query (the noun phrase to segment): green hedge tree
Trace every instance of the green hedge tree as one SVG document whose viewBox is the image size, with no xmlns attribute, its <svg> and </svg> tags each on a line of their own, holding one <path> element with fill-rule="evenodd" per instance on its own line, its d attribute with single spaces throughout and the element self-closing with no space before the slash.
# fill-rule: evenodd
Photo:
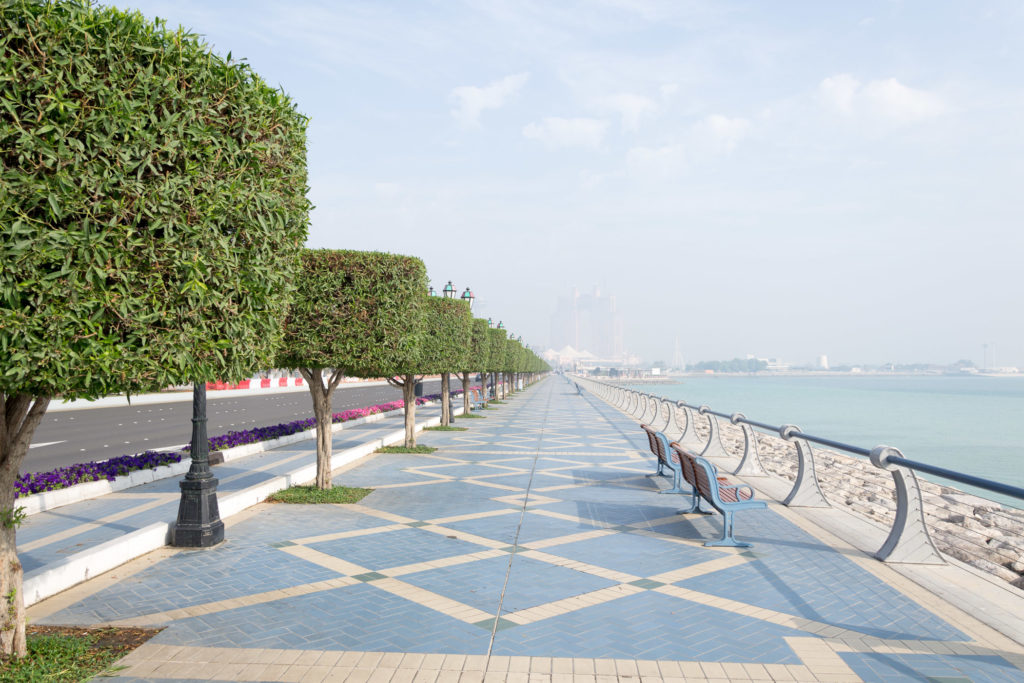
<svg viewBox="0 0 1024 683">
<path fill-rule="evenodd" d="M 464 413 L 468 414 L 471 409 L 469 388 L 471 384 L 471 376 L 474 371 L 479 371 L 482 379 L 481 394 L 481 400 L 486 403 L 487 394 L 486 389 L 487 382 L 485 369 L 489 358 L 489 339 L 487 320 L 478 318 L 473 318 L 472 323 L 470 341 L 465 364 L 461 367 L 470 368 L 462 371 L 461 378 L 463 389 L 463 401 Z"/>
<path fill-rule="evenodd" d="M 416 266 L 406 257 L 380 253 L 321 249 L 306 249 L 301 256 L 302 268 L 295 280 L 296 290 L 285 324 L 285 335 L 274 366 L 299 370 L 311 392 L 317 427 L 317 467 L 316 486 L 321 489 L 331 489 L 332 421 L 332 395 L 345 373 L 365 376 L 374 372 L 368 367 L 360 367 L 368 357 L 390 347 L 405 353 L 413 342 L 407 337 L 407 312 L 417 307 L 419 298 L 413 287 L 403 283 L 410 275 L 415 276 Z M 371 341 L 382 346 L 370 348 Z"/>
<path fill-rule="evenodd" d="M 503 386 L 500 397 L 499 393 L 498 373 L 502 371 L 504 362 L 506 335 L 506 330 L 499 328 L 492 328 L 488 330 L 491 342 L 490 345 L 487 369 L 491 374 L 494 399 L 504 398 Z"/>
<path fill-rule="evenodd" d="M 138 13 L 93 7 L 88 1 L 39 2 L 11 0 L 0 6 L 0 381 L 0 655 L 25 655 L 22 571 L 16 555 L 14 484 L 34 433 L 52 396 L 93 398 L 116 392 L 138 393 L 194 381 L 242 379 L 272 361 L 308 224 L 305 143 L 306 121 L 285 94 L 265 84 L 247 65 L 217 57 L 193 34 L 151 23 Z"/>
<path fill-rule="evenodd" d="M 504 356 L 502 366 L 504 378 L 507 386 L 507 392 L 511 394 L 516 390 L 514 381 L 518 366 L 519 358 L 519 352 L 521 345 L 515 338 L 507 338 L 505 342 Z"/>
<path fill-rule="evenodd" d="M 419 364 L 419 353 L 424 340 L 424 321 L 427 302 L 427 280 L 425 264 L 418 258 L 379 252 L 339 250 L 325 251 L 321 256 L 336 272 L 331 279 L 342 284 L 332 295 L 337 299 L 330 307 L 336 329 L 326 330 L 320 322 L 318 308 L 309 309 L 309 334 L 331 334 L 336 336 L 333 347 L 336 352 L 328 366 L 351 376 L 366 378 L 387 377 L 390 384 L 402 388 L 405 407 L 405 443 L 407 447 L 415 445 L 415 402 L 414 391 Z"/>
<path fill-rule="evenodd" d="M 452 372 L 464 367 L 469 356 L 472 327 L 472 318 L 468 304 L 460 300 L 440 297 L 428 297 L 428 305 L 425 323 L 426 332 L 424 345 L 421 351 L 421 372 L 425 374 L 440 374 L 442 406 L 441 424 L 449 427 L 451 420 L 450 377 Z"/>
</svg>

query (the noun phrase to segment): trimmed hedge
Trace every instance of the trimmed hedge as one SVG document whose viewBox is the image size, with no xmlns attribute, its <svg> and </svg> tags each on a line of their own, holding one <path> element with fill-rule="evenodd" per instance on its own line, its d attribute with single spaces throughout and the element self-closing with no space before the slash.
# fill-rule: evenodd
<svg viewBox="0 0 1024 683">
<path fill-rule="evenodd" d="M 428 297 L 424 327 L 425 331 L 420 360 L 419 373 L 432 374 L 456 372 L 464 368 L 469 355 L 469 347 L 472 331 L 472 319 L 468 305 L 461 300 L 438 297 Z"/>
<path fill-rule="evenodd" d="M 318 365 L 342 369 L 346 375 L 358 377 L 384 377 L 414 371 L 423 334 L 423 322 L 427 285 L 425 264 L 418 258 L 385 253 L 345 250 L 307 250 L 302 256 L 304 274 L 298 284 L 300 288 L 286 323 L 287 333 L 276 362 L 284 367 L 308 367 Z"/>
<path fill-rule="evenodd" d="M 123 391 L 137 393 L 196 380 L 238 380 L 269 364 L 286 311 L 299 250 L 306 237 L 310 204 L 306 198 L 306 120 L 286 94 L 265 84 L 246 64 L 218 57 L 194 34 L 146 19 L 139 13 L 94 6 L 87 0 L 8 0 L 0 4 L 0 261 L 0 392 L 41 396 L 94 397 Z"/>
</svg>

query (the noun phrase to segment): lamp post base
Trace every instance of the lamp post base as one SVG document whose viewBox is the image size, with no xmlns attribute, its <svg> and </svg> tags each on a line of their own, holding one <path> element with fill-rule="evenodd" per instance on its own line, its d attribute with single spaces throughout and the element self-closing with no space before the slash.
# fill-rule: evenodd
<svg viewBox="0 0 1024 683">
<path fill-rule="evenodd" d="M 180 501 L 177 522 L 172 533 L 172 546 L 179 547 L 209 548 L 224 541 L 224 522 L 220 519 L 216 495 L 218 480 L 212 477 L 207 479 L 183 480 L 179 483 L 182 493 Z"/>
</svg>

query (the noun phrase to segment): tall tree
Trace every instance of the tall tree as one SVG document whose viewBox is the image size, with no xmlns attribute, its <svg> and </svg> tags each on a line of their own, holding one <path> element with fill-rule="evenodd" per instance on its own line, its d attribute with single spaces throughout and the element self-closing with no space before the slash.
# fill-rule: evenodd
<svg viewBox="0 0 1024 683">
<path fill-rule="evenodd" d="M 139 15 L 77 1 L 0 3 L 0 103 L 0 169 L 0 450 L 0 655 L 25 655 L 22 571 L 16 555 L 14 482 L 51 396 L 94 398 L 116 392 L 138 393 L 194 381 L 241 379 L 269 363 L 279 339 L 299 250 L 307 234 L 309 204 L 306 198 L 305 120 L 285 94 L 266 85 L 247 65 L 216 57 L 193 33 L 167 30 Z"/>
<path fill-rule="evenodd" d="M 396 286 L 388 279 L 406 258 L 376 253 L 317 249 L 306 249 L 301 256 L 302 268 L 295 278 L 296 289 L 285 325 L 285 335 L 274 366 L 297 369 L 305 379 L 312 397 L 317 433 L 317 488 L 331 488 L 332 422 L 332 395 L 348 368 L 352 366 L 354 353 L 364 359 L 369 350 L 362 344 L 367 338 L 402 336 L 407 311 L 415 307 L 418 297 L 411 286 Z"/>
<path fill-rule="evenodd" d="M 506 330 L 498 328 L 492 328 L 487 331 L 491 339 L 487 369 L 490 371 L 492 378 L 492 383 L 495 399 L 504 398 L 504 394 L 503 389 L 500 398 L 498 393 L 499 389 L 498 374 L 502 369 L 505 354 Z"/>
<path fill-rule="evenodd" d="M 472 318 L 468 304 L 460 300 L 437 297 L 428 297 L 428 306 L 425 322 L 425 339 L 421 353 L 421 372 L 425 374 L 441 374 L 441 386 L 442 408 L 441 424 L 449 427 L 451 418 L 450 381 L 450 374 L 464 366 L 469 355 L 472 326 Z"/>
<path fill-rule="evenodd" d="M 461 376 L 463 388 L 463 401 L 464 413 L 470 413 L 470 396 L 469 389 L 471 382 L 471 375 L 474 370 L 480 372 L 482 380 L 481 393 L 481 400 L 486 401 L 486 368 L 489 358 L 489 339 L 487 320 L 475 317 L 472 322 L 470 342 L 465 364 L 461 367 L 468 368 L 462 371 Z"/>
<path fill-rule="evenodd" d="M 303 335 L 332 334 L 330 362 L 326 357 L 321 358 L 324 365 L 351 376 L 367 378 L 386 377 L 391 384 L 402 388 L 405 407 L 406 446 L 415 445 L 415 402 L 414 389 L 420 366 L 420 353 L 424 340 L 427 281 L 425 265 L 419 258 L 386 253 L 343 250 L 320 250 L 316 256 L 321 268 L 331 272 L 321 276 L 329 279 L 333 301 L 323 303 L 331 318 L 332 330 L 322 324 L 320 308 L 314 305 L 308 310 L 306 323 L 309 328 Z M 295 325 L 302 325 L 303 321 L 294 315 Z M 310 295 L 311 305 L 316 294 L 314 290 Z"/>
</svg>

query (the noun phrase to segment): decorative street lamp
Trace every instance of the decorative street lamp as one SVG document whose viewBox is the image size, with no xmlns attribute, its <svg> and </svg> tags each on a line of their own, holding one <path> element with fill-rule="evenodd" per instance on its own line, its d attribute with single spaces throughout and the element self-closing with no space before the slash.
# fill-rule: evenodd
<svg viewBox="0 0 1024 683">
<path fill-rule="evenodd" d="M 497 324 L 497 329 L 505 329 L 505 328 L 502 321 L 499 321 L 498 326 Z"/>
<path fill-rule="evenodd" d="M 461 299 L 469 304 L 471 310 L 475 299 L 475 296 L 468 286 L 461 295 Z"/>
<path fill-rule="evenodd" d="M 490 316 L 487 321 L 489 327 L 493 328 L 494 327 L 493 320 Z"/>
<path fill-rule="evenodd" d="M 433 286 L 429 286 L 428 291 L 428 295 L 431 296 L 437 296 L 436 292 Z"/>
<path fill-rule="evenodd" d="M 209 464 L 209 445 L 207 433 L 206 394 L 206 381 L 195 381 L 193 388 L 193 426 L 190 452 L 191 460 L 190 468 L 183 480 L 179 482 L 181 493 L 177 520 L 173 534 L 172 545 L 176 547 L 195 547 L 204 548 L 216 545 L 224 540 L 224 522 L 220 519 L 216 493 L 218 481 L 214 476 Z"/>
<path fill-rule="evenodd" d="M 456 291 L 450 279 L 443 289 L 443 294 L 444 298 L 452 299 L 455 298 Z"/>
</svg>

